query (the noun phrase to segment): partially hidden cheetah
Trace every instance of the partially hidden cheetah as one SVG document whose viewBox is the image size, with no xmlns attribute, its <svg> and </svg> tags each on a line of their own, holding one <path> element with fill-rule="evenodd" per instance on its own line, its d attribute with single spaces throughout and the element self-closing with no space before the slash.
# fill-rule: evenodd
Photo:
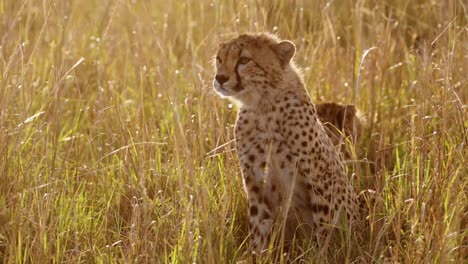
<svg viewBox="0 0 468 264">
<path fill-rule="evenodd" d="M 235 127 L 236 146 L 248 200 L 248 215 L 252 250 L 259 254 L 268 247 L 273 230 L 282 230 L 286 242 L 301 237 L 309 238 L 313 237 L 318 238 L 333 226 L 351 225 L 356 217 L 357 199 L 352 187 L 347 178 L 341 158 L 318 118 L 316 110 L 306 89 L 303 81 L 292 59 L 295 53 L 295 45 L 289 41 L 281 41 L 273 34 L 245 34 L 226 42 L 221 43 L 216 58 L 216 75 L 214 79 L 214 88 L 221 97 L 225 97 L 237 103 L 239 109 Z"/>
<path fill-rule="evenodd" d="M 315 104 L 318 117 L 324 127 L 327 134 L 338 149 L 346 158 L 351 158 L 351 155 L 347 141 L 351 142 L 353 148 L 362 133 L 363 121 L 354 105 L 345 105 L 332 102 L 327 102 L 325 103 Z"/>
</svg>

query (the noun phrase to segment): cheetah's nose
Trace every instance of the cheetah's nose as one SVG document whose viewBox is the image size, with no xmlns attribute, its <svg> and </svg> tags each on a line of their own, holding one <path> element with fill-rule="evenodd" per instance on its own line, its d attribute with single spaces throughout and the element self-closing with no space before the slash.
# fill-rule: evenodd
<svg viewBox="0 0 468 264">
<path fill-rule="evenodd" d="M 221 86 L 222 85 L 227 81 L 228 81 L 229 77 L 225 75 L 223 75 L 219 74 L 215 76 L 215 78 Z"/>
</svg>

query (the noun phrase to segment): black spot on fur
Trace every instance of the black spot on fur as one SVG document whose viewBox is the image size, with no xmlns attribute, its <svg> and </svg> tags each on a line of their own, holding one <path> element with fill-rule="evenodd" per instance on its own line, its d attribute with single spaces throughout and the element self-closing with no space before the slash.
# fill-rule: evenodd
<svg viewBox="0 0 468 264">
<path fill-rule="evenodd" d="M 250 215 L 252 216 L 256 216 L 258 213 L 258 208 L 254 205 L 253 204 L 250 208 Z"/>
<path fill-rule="evenodd" d="M 259 187 L 257 186 L 253 186 L 251 191 L 258 194 L 260 191 Z"/>
</svg>

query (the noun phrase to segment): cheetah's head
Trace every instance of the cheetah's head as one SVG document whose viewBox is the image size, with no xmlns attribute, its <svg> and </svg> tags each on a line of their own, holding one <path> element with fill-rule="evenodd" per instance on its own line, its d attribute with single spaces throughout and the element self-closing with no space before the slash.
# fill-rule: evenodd
<svg viewBox="0 0 468 264">
<path fill-rule="evenodd" d="M 295 52 L 295 47 L 293 43 L 289 41 L 280 41 L 275 35 L 265 34 L 245 34 L 223 43 L 221 43 L 216 57 L 216 74 L 214 80 L 214 88 L 221 97 L 227 97 L 235 100 L 241 103 L 247 103 L 248 99 L 254 97 L 261 98 L 267 96 L 270 90 L 278 86 L 278 83 L 282 81 L 284 73 L 291 65 L 291 60 Z"/>
</svg>

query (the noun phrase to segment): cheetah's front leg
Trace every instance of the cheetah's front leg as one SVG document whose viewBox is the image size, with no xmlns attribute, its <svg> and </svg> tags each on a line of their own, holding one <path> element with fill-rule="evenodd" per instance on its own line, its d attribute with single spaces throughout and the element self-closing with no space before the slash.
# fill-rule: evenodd
<svg viewBox="0 0 468 264">
<path fill-rule="evenodd" d="M 268 205 L 268 198 L 264 195 L 262 190 L 265 186 L 254 185 L 250 189 L 248 194 L 249 198 L 249 206 L 248 213 L 249 219 L 250 237 L 252 245 L 252 250 L 259 254 L 266 249 L 269 243 L 269 237 L 273 223 L 272 215 L 271 210 Z"/>
<path fill-rule="evenodd" d="M 274 214 L 272 206 L 273 202 L 273 197 L 271 197 L 271 188 L 270 177 L 264 173 L 265 171 L 265 162 L 248 156 L 249 163 L 248 165 L 244 163 L 242 167 L 242 173 L 244 178 L 244 182 L 248 198 L 248 214 L 250 234 L 251 246 L 252 250 L 259 254 L 266 249 L 269 243 L 269 237 L 273 224 Z M 243 160 L 241 157 L 241 164 Z"/>
</svg>

